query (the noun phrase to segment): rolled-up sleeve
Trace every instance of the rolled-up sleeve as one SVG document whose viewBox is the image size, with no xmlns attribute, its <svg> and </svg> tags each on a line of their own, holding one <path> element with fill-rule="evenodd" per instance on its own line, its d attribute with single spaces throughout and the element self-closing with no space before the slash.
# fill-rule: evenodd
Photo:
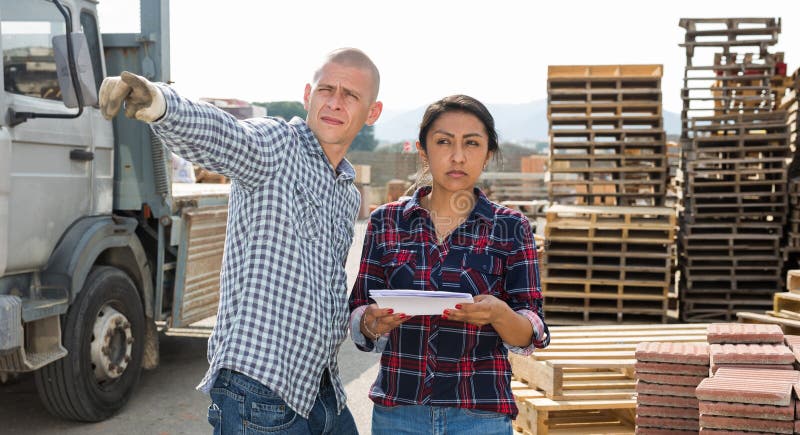
<svg viewBox="0 0 800 435">
<path fill-rule="evenodd" d="M 535 348 L 545 348 L 550 342 L 549 330 L 544 320 L 541 286 L 540 285 L 537 252 L 530 225 L 525 217 L 521 215 L 518 227 L 515 233 L 515 250 L 507 257 L 504 296 L 508 304 L 514 311 L 528 319 L 531 323 L 533 330 L 532 344 L 523 348 L 506 345 L 509 351 L 524 355 L 532 354 Z"/>
</svg>

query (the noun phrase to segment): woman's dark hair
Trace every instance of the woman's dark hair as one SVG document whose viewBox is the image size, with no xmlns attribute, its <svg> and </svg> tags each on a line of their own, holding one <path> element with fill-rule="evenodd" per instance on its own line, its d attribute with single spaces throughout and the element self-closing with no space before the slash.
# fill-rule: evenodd
<svg viewBox="0 0 800 435">
<path fill-rule="evenodd" d="M 442 114 L 450 112 L 463 112 L 473 115 L 480 120 L 484 127 L 488 136 L 488 151 L 493 153 L 496 158 L 498 155 L 498 137 L 495 128 L 494 119 L 483 103 L 467 95 L 453 95 L 444 98 L 429 105 L 424 114 L 420 127 L 418 139 L 423 150 L 427 151 L 426 137 L 433 124 Z"/>
</svg>

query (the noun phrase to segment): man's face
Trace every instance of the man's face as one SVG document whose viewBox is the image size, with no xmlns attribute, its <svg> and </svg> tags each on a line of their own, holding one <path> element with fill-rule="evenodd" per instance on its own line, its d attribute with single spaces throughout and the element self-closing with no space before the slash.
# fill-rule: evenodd
<svg viewBox="0 0 800 435">
<path fill-rule="evenodd" d="M 335 63 L 328 63 L 323 67 L 316 83 L 306 85 L 304 96 L 304 106 L 308 113 L 306 122 L 323 147 L 330 146 L 341 146 L 348 147 L 364 125 L 372 125 L 379 117 L 382 107 L 380 102 L 373 102 L 373 78 L 369 71 Z"/>
</svg>

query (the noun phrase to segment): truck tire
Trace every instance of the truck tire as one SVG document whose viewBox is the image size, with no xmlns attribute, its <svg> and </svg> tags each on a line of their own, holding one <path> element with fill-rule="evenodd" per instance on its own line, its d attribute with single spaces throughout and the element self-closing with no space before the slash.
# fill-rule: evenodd
<svg viewBox="0 0 800 435">
<path fill-rule="evenodd" d="M 140 376 L 143 355 L 145 322 L 141 301 L 135 286 L 131 279 L 119 269 L 106 266 L 98 266 L 93 268 L 77 298 L 68 311 L 63 322 L 63 344 L 68 351 L 67 356 L 46 366 L 35 372 L 36 385 L 41 400 L 47 410 L 52 414 L 66 419 L 89 422 L 102 421 L 112 416 L 123 407 L 131 396 Z"/>
</svg>

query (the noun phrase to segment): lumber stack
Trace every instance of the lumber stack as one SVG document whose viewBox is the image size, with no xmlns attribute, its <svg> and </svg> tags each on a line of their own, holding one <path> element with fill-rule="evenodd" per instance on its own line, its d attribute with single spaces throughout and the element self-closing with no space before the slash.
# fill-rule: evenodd
<svg viewBox="0 0 800 435">
<path fill-rule="evenodd" d="M 780 32 L 780 19 L 737 18 L 733 19 L 681 19 L 680 24 L 685 30 L 686 65 L 684 74 L 681 146 L 682 150 L 682 212 L 680 217 L 679 252 L 681 268 L 680 294 L 682 318 L 687 321 L 732 320 L 737 311 L 759 311 L 771 305 L 771 297 L 782 285 L 783 261 L 781 247 L 788 208 L 786 160 L 790 153 L 786 111 L 776 111 L 776 96 L 772 87 L 776 62 L 783 58 L 770 52 Z"/>
<path fill-rule="evenodd" d="M 551 344 L 548 348 L 537 350 L 533 355 L 525 357 L 509 353 L 515 382 L 511 385 L 520 413 L 514 423 L 517 431 L 532 435 L 577 434 L 633 434 L 635 425 L 636 383 L 634 370 L 636 348 L 642 342 L 706 343 L 706 324 L 670 325 L 650 324 L 637 325 L 577 326 L 573 327 L 557 326 L 551 327 Z"/>
<path fill-rule="evenodd" d="M 578 324 L 619 323 L 625 321 L 666 322 L 671 282 L 671 266 L 674 261 L 674 240 L 676 229 L 676 218 L 673 209 L 665 207 L 622 207 L 554 205 L 548 209 L 545 236 L 548 243 L 544 256 L 545 266 L 542 270 L 542 285 L 546 315 L 549 324 Z"/>
</svg>

